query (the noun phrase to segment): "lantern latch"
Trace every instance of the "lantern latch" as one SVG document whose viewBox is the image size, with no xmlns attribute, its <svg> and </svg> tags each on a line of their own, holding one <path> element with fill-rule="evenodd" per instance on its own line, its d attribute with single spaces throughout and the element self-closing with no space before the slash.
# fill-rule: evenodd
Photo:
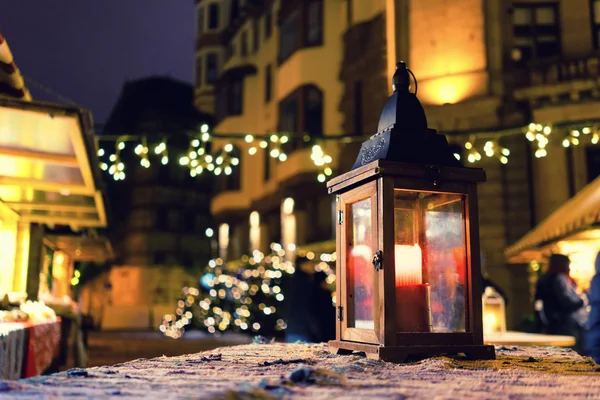
<svg viewBox="0 0 600 400">
<path fill-rule="evenodd" d="M 338 224 L 341 225 L 342 225 L 344 221 L 343 216 L 343 211 L 339 210 L 338 213 Z"/>
<path fill-rule="evenodd" d="M 431 179 L 433 181 L 433 185 L 436 186 L 439 184 L 439 179 L 441 172 L 441 168 L 437 165 L 426 165 L 427 172 L 426 173 L 427 178 Z"/>
<path fill-rule="evenodd" d="M 383 252 L 380 250 L 379 250 L 373 255 L 372 262 L 376 272 L 380 270 L 383 269 Z"/>
<path fill-rule="evenodd" d="M 337 307 L 338 315 L 337 313 L 337 318 L 339 321 L 343 321 L 343 306 L 339 306 Z"/>
</svg>

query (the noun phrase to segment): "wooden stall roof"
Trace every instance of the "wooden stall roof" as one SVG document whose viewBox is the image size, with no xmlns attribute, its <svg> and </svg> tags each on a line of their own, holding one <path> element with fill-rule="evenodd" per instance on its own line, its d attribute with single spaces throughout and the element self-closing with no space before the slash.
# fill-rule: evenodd
<svg viewBox="0 0 600 400">
<path fill-rule="evenodd" d="M 25 84 L 23 77 L 16 65 L 11 51 L 4 37 L 0 34 L 0 98 L 5 96 L 20 99 L 28 101 L 31 100 L 31 96 Z"/>
<path fill-rule="evenodd" d="M 101 236 L 93 237 L 86 237 L 71 235 L 46 235 L 43 242 L 54 251 L 62 251 L 75 261 L 92 262 L 102 262 L 114 259 L 114 252 L 109 240 L 105 237 Z"/>
<path fill-rule="evenodd" d="M 508 263 L 520 263 L 532 261 L 539 255 L 541 248 L 555 241 L 574 238 L 578 236 L 583 237 L 581 232 L 593 228 L 600 220 L 600 176 L 586 186 L 562 206 L 517 242 L 505 250 L 505 257 Z"/>
<path fill-rule="evenodd" d="M 105 201 L 100 188 L 101 182 L 94 142 L 90 112 L 76 107 L 40 102 L 32 102 L 0 97 L 0 207 L 12 209 L 19 220 L 50 225 L 67 225 L 76 230 L 84 228 L 106 226 Z"/>
</svg>

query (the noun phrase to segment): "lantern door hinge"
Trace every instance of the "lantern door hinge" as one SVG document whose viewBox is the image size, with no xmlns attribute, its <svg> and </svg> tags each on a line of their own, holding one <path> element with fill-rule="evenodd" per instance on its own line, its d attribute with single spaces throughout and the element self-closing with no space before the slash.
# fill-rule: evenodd
<svg viewBox="0 0 600 400">
<path fill-rule="evenodd" d="M 337 309 L 338 313 L 337 317 L 338 321 L 343 321 L 343 306 L 338 306 Z"/>
<path fill-rule="evenodd" d="M 338 224 L 341 225 L 343 224 L 344 220 L 343 216 L 343 212 L 344 211 L 340 210 L 338 212 Z"/>
</svg>

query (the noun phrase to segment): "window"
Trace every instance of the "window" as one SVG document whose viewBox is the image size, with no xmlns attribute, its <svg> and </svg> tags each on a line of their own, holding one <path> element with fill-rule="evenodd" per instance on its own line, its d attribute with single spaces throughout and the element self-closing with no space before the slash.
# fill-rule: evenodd
<svg viewBox="0 0 600 400">
<path fill-rule="evenodd" d="M 346 0 L 346 9 L 347 14 L 346 16 L 347 22 L 347 26 L 349 29 L 352 25 L 353 19 L 353 6 L 352 4 L 353 0 Z"/>
<path fill-rule="evenodd" d="M 260 27 L 259 20 L 260 19 L 256 18 L 253 21 L 253 52 L 255 53 L 259 50 L 260 40 Z"/>
<path fill-rule="evenodd" d="M 242 57 L 246 57 L 248 54 L 248 36 L 247 31 L 243 31 L 241 35 L 241 45 L 240 52 Z"/>
<path fill-rule="evenodd" d="M 153 258 L 153 264 L 158 265 L 165 264 L 166 262 L 166 253 L 161 251 L 158 251 L 154 253 Z"/>
<path fill-rule="evenodd" d="M 206 73 L 205 80 L 206 84 L 212 85 L 216 82 L 218 73 L 218 57 L 216 53 L 208 53 L 206 57 Z"/>
<path fill-rule="evenodd" d="M 180 230 L 181 226 L 181 213 L 176 209 L 172 209 L 168 211 L 168 230 L 172 232 L 177 232 Z"/>
<path fill-rule="evenodd" d="M 304 134 L 308 134 L 312 139 L 323 135 L 323 93 L 319 88 L 313 85 L 306 85 L 293 92 L 279 103 L 279 123 L 278 127 L 280 132 L 289 133 L 295 133 L 295 139 L 293 134 L 291 140 L 283 146 L 286 154 L 298 148 L 302 147 L 302 144 L 309 141 L 304 139 Z"/>
<path fill-rule="evenodd" d="M 265 69 L 265 103 L 270 103 L 272 96 L 272 69 L 271 65 L 267 65 Z"/>
<path fill-rule="evenodd" d="M 200 36 L 204 33 L 205 27 L 205 19 L 204 8 L 205 7 L 201 6 L 198 8 L 197 15 L 197 32 L 198 36 Z"/>
<path fill-rule="evenodd" d="M 305 33 L 305 45 L 311 46 L 312 45 L 320 45 L 322 41 L 323 13 L 323 5 L 322 1 L 313 0 L 308 3 L 307 17 L 306 19 L 307 21 Z"/>
<path fill-rule="evenodd" d="M 560 54 L 560 37 L 557 4 L 521 4 L 514 7 L 513 12 L 513 23 L 515 44 L 515 48 L 513 52 L 513 60 L 517 62 L 523 62 L 556 56 Z"/>
<path fill-rule="evenodd" d="M 210 3 L 208 9 L 208 28 L 209 30 L 213 30 L 218 29 L 219 25 L 219 5 L 216 3 Z"/>
<path fill-rule="evenodd" d="M 239 17 L 240 13 L 240 7 L 239 0 L 232 0 L 231 3 L 231 20 L 232 22 Z"/>
<path fill-rule="evenodd" d="M 303 133 L 308 133 L 311 138 L 322 136 L 323 124 L 322 92 L 313 86 L 306 86 L 304 92 L 304 110 L 305 114 L 304 119 L 304 126 Z"/>
<path fill-rule="evenodd" d="M 587 165 L 588 183 L 589 183 L 596 179 L 600 174 L 600 148 L 596 146 L 591 146 L 586 148 L 586 157 Z"/>
<path fill-rule="evenodd" d="M 280 13 L 280 21 L 279 61 L 283 62 L 297 50 L 301 48 L 321 45 L 323 42 L 323 4 L 322 0 L 308 0 L 293 8 L 283 9 Z"/>
<path fill-rule="evenodd" d="M 155 225 L 158 230 L 167 230 L 168 226 L 168 210 L 164 208 L 161 208 L 156 211 L 156 225 Z"/>
<path fill-rule="evenodd" d="M 299 39 L 298 41 L 300 12 L 297 8 L 283 21 L 280 27 L 279 58 L 281 61 L 285 60 L 290 56 L 299 48 Z"/>
<path fill-rule="evenodd" d="M 265 26 L 265 39 L 266 39 L 270 38 L 272 34 L 273 16 L 273 12 L 272 7 L 269 7 L 265 15 L 265 20 L 264 18 Z"/>
<path fill-rule="evenodd" d="M 224 83 L 217 89 L 216 98 L 216 115 L 218 120 L 220 120 L 227 116 L 243 114 L 243 78 L 240 77 Z"/>
<path fill-rule="evenodd" d="M 243 80 L 239 79 L 232 82 L 230 86 L 231 90 L 231 94 L 228 100 L 229 105 L 228 106 L 230 111 L 230 115 L 240 115 L 242 112 L 243 97 L 242 92 L 242 81 Z"/>
<path fill-rule="evenodd" d="M 195 82 L 197 86 L 201 86 L 202 84 L 202 65 L 203 61 L 202 57 L 198 57 L 196 60 L 196 61 Z"/>
<path fill-rule="evenodd" d="M 595 47 L 600 49 L 600 0 L 592 0 L 591 6 L 592 6 L 591 14 L 592 16 L 593 42 Z"/>
<path fill-rule="evenodd" d="M 363 135 L 363 104 L 362 81 L 356 81 L 354 85 L 354 130 L 353 134 L 358 135 Z"/>
</svg>

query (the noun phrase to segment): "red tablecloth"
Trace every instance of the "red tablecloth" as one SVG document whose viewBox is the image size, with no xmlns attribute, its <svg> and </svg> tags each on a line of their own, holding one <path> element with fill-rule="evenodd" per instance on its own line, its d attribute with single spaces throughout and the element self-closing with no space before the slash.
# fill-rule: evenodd
<svg viewBox="0 0 600 400">
<path fill-rule="evenodd" d="M 36 376 L 41 374 L 51 365 L 53 360 L 58 356 L 61 336 L 61 320 L 57 319 L 56 321 L 39 323 L 28 322 L 26 323 L 4 323 L 12 326 L 11 330 L 16 331 L 24 331 L 24 336 L 25 340 L 10 342 L 10 349 L 6 349 L 4 357 L 23 357 L 21 372 L 21 378 L 26 378 Z M 19 379 L 18 374 L 11 379 Z"/>
<path fill-rule="evenodd" d="M 23 374 L 25 378 L 36 376 L 42 374 L 51 364 L 54 358 L 58 356 L 61 331 L 59 317 L 56 321 L 36 324 L 32 323 L 23 324 L 25 329 L 29 329 L 29 340 L 27 344 L 28 348 L 27 355 L 24 365 Z"/>
</svg>

